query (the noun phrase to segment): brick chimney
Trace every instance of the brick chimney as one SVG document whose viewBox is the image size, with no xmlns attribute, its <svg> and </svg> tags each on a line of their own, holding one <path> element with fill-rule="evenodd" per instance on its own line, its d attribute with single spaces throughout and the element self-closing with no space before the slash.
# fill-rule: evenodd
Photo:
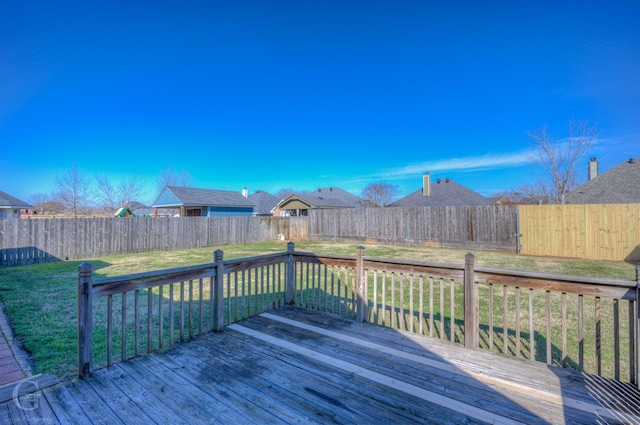
<svg viewBox="0 0 640 425">
<path fill-rule="evenodd" d="M 429 172 L 425 172 L 425 174 L 423 177 L 423 196 L 430 196 L 430 177 Z"/>
<path fill-rule="evenodd" d="M 591 157 L 589 162 L 588 169 L 588 181 L 590 181 L 594 179 L 594 178 L 598 176 L 598 163 L 595 157 Z"/>
</svg>

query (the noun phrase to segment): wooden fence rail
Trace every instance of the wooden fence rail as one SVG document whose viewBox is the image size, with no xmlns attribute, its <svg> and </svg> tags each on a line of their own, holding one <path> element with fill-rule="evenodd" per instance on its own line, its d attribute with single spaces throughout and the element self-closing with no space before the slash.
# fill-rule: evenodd
<svg viewBox="0 0 640 425">
<path fill-rule="evenodd" d="M 104 353 L 96 356 L 98 365 L 106 365 L 168 346 L 203 332 L 221 330 L 225 325 L 288 304 L 329 312 L 353 319 L 447 340 L 473 348 L 487 349 L 522 358 L 575 369 L 638 384 L 638 335 L 640 327 L 638 300 L 640 280 L 633 281 L 558 275 L 476 267 L 472 253 L 466 256 L 464 264 L 449 264 L 369 257 L 361 247 L 355 256 L 318 254 L 295 251 L 291 241 L 286 252 L 233 260 L 223 260 L 222 251 L 216 251 L 215 261 L 210 264 L 93 280 L 88 264 L 80 265 L 78 279 L 78 299 L 79 377 L 90 373 L 94 366 L 94 351 Z"/>
</svg>

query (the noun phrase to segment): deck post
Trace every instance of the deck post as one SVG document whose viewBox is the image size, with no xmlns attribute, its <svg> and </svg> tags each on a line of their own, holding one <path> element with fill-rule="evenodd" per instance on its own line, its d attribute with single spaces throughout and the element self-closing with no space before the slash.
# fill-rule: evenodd
<svg viewBox="0 0 640 425">
<path fill-rule="evenodd" d="M 285 297 L 285 304 L 290 305 L 295 305 L 295 294 L 296 286 L 294 270 L 294 259 L 293 255 L 294 249 L 294 242 L 287 242 L 287 252 L 288 256 L 287 258 L 285 280 L 286 278 Z"/>
<path fill-rule="evenodd" d="M 224 285 L 223 287 L 224 279 L 224 269 L 223 250 L 214 250 L 214 257 L 216 272 L 214 283 L 214 294 L 211 295 L 214 297 L 213 325 L 213 331 L 219 332 L 224 330 Z"/>
<path fill-rule="evenodd" d="M 478 313 L 479 315 L 478 296 L 478 288 L 475 284 L 474 271 L 475 256 L 470 252 L 465 256 L 464 277 L 464 345 L 468 348 L 476 348 L 479 322 Z"/>
<path fill-rule="evenodd" d="M 83 263 L 78 266 L 78 305 L 77 303 L 78 313 L 77 317 L 78 323 L 78 377 L 81 379 L 92 374 L 93 367 L 92 348 L 93 343 L 92 332 L 93 323 L 92 304 L 92 288 L 93 284 L 92 275 L 92 266 L 88 263 Z"/>
<path fill-rule="evenodd" d="M 356 267 L 357 297 L 357 313 L 356 317 L 358 322 L 366 322 L 368 316 L 367 309 L 368 305 L 367 296 L 367 286 L 365 281 L 364 260 L 364 253 L 365 249 L 362 245 L 357 248 L 356 261 Z"/>
</svg>

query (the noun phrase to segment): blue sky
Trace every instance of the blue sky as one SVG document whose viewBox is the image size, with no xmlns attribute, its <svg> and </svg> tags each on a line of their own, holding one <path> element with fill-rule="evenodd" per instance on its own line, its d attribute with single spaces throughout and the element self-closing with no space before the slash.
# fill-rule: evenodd
<svg viewBox="0 0 640 425">
<path fill-rule="evenodd" d="M 242 191 L 314 190 L 320 187 L 339 187 L 358 195 L 367 184 L 382 181 L 397 185 L 404 196 L 420 188 L 425 170 L 435 178 L 450 178 L 486 196 L 533 182 L 536 177 L 528 159 L 528 132 L 546 125 L 553 134 L 564 135 L 569 118 L 588 119 L 597 124 L 601 135 L 589 154 L 599 159 L 601 173 L 631 157 L 640 157 L 640 4 L 636 1 L 525 2 L 515 1 L 466 2 L 392 1 L 95 1 L 62 2 L 5 0 L 0 5 L 0 189 L 27 201 L 32 194 L 52 191 L 55 179 L 76 163 L 87 179 L 105 172 L 114 182 L 135 175 L 148 187 L 143 202 L 152 202 L 157 195 L 156 182 L 162 169 L 187 170 L 195 187 Z"/>
</svg>

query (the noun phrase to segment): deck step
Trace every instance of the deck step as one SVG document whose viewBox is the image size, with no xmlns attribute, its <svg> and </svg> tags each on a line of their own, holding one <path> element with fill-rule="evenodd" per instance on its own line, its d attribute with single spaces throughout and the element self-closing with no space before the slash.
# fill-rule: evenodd
<svg viewBox="0 0 640 425">
<path fill-rule="evenodd" d="M 39 374 L 0 386 L 0 403 L 6 402 L 20 396 L 42 390 L 53 385 L 60 383 L 60 382 L 57 376 L 48 374 Z"/>
</svg>

